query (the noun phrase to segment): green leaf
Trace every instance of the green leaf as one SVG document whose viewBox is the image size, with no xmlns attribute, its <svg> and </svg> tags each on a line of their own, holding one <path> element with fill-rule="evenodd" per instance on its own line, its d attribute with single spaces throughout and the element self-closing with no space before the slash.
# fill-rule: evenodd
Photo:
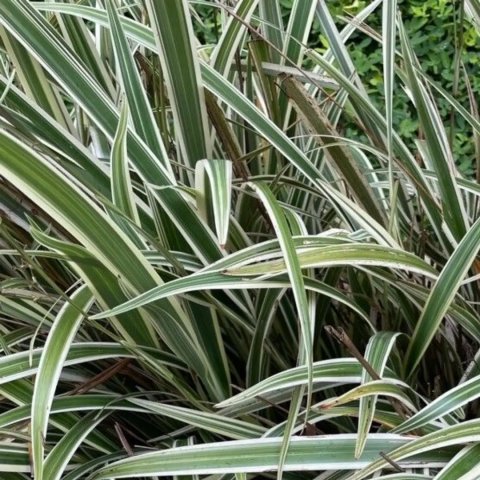
<svg viewBox="0 0 480 480">
<path fill-rule="evenodd" d="M 476 444 L 467 446 L 451 459 L 449 463 L 435 476 L 435 480 L 447 480 L 451 479 L 462 480 L 475 480 L 480 474 L 480 465 L 478 464 L 478 460 L 480 453 L 480 444 Z"/>
<path fill-rule="evenodd" d="M 313 380 L 313 345 L 314 323 L 312 318 L 304 285 L 303 277 L 300 265 L 285 215 L 268 186 L 263 183 L 259 182 L 249 184 L 259 197 L 263 204 L 271 221 L 281 248 L 294 297 L 300 325 L 300 331 L 302 339 L 300 350 L 298 354 L 298 364 L 306 364 L 308 377 L 307 388 L 307 412 L 309 409 L 311 400 Z M 287 426 L 280 454 L 278 474 L 280 478 L 289 446 L 289 438 L 299 410 L 303 394 L 303 389 L 295 392 L 293 397 Z"/>
<path fill-rule="evenodd" d="M 285 370 L 264 380 L 236 395 L 215 405 L 218 408 L 222 408 L 243 403 L 248 402 L 260 396 L 264 396 L 269 393 L 306 384 L 308 383 L 308 372 L 306 366 L 301 366 L 291 369 Z M 325 360 L 313 363 L 313 383 L 328 383 L 334 382 L 347 383 L 360 383 L 362 370 L 358 361 L 352 358 L 341 358 L 339 359 Z"/>
<path fill-rule="evenodd" d="M 85 416 L 65 434 L 50 452 L 45 460 L 43 470 L 43 478 L 51 480 L 60 480 L 65 469 L 77 449 L 85 439 L 109 414 L 100 415 L 93 413 Z"/>
<path fill-rule="evenodd" d="M 18 445 L 14 442 L 9 441 L 0 443 L 0 471 L 5 472 L 18 472 L 31 473 L 31 468 L 27 446 L 23 444 Z"/>
<path fill-rule="evenodd" d="M 165 476 L 172 475 L 242 473 L 258 473 L 276 469 L 278 465 L 279 453 L 283 438 L 262 439 L 225 442 L 176 448 L 137 455 L 114 463 L 98 471 L 91 480 L 98 480 L 114 478 L 129 478 L 150 475 Z M 353 469 L 366 465 L 379 456 L 379 451 L 388 452 L 395 447 L 409 444 L 412 439 L 388 434 L 372 434 L 360 459 L 356 460 L 352 457 L 356 438 L 352 435 L 327 435 L 320 437 L 292 437 L 284 468 L 285 471 L 331 470 L 336 468 Z"/>
<path fill-rule="evenodd" d="M 408 85 L 411 90 L 422 129 L 428 146 L 429 158 L 436 172 L 439 183 L 444 218 L 456 240 L 460 240 L 466 232 L 468 225 L 466 214 L 455 178 L 455 167 L 452 153 L 439 113 L 427 88 L 419 79 L 415 69 L 417 61 L 402 24 L 401 19 L 398 23 L 403 56 L 408 79 Z"/>
<path fill-rule="evenodd" d="M 392 221 L 391 228 L 398 232 L 398 226 L 394 221 L 395 216 L 394 207 L 394 181 L 393 170 L 394 166 L 393 135 L 393 104 L 395 65 L 395 54 L 396 22 L 397 0 L 383 1 L 382 8 L 383 71 L 384 75 L 385 106 L 386 114 L 387 142 L 389 177 L 389 186 L 391 198 L 390 203 Z"/>
<path fill-rule="evenodd" d="M 195 410 L 141 399 L 132 398 L 128 400 L 133 404 L 153 413 L 166 416 L 187 424 L 236 440 L 259 437 L 265 432 L 265 428 L 249 423 L 206 411 Z"/>
<path fill-rule="evenodd" d="M 217 272 L 207 272 L 203 271 L 186 277 L 180 278 L 169 282 L 117 306 L 110 310 L 91 316 L 90 319 L 95 320 L 123 313 L 146 305 L 159 299 L 175 295 L 183 295 L 189 292 L 195 292 L 205 290 L 220 290 L 251 289 L 288 288 L 291 284 L 285 275 L 266 280 L 262 279 L 241 279 L 237 277 L 229 277 Z M 304 277 L 304 284 L 306 289 L 329 297 L 349 307 L 361 316 L 366 322 L 370 323 L 368 316 L 358 305 L 336 289 L 320 281 Z"/>
<path fill-rule="evenodd" d="M 412 336 L 405 359 L 405 369 L 411 376 L 419 363 L 433 338 L 449 307 L 453 301 L 462 281 L 476 257 L 480 244 L 480 218 L 472 226 L 458 245 L 440 274 L 429 296 Z"/>
<path fill-rule="evenodd" d="M 392 431 L 396 433 L 405 433 L 422 427 L 432 421 L 460 408 L 469 402 L 474 400 L 480 396 L 480 377 L 477 376 L 454 387 L 448 390 L 423 408 L 414 415 L 406 420 Z"/>
<path fill-rule="evenodd" d="M 31 351 L 23 351 L 0 357 L 0 384 L 5 384 L 22 378 L 26 378 L 36 374 L 43 351 L 43 349 L 35 349 Z M 68 351 L 65 363 L 68 366 L 91 361 L 121 357 L 131 357 L 132 355 L 126 348 L 115 343 L 101 342 L 74 343 Z"/>
<path fill-rule="evenodd" d="M 167 158 L 167 154 L 164 146 L 145 91 L 139 73 L 137 69 L 118 14 L 113 0 L 107 0 L 106 4 L 110 28 L 110 32 L 112 37 L 112 43 L 119 68 L 119 75 L 131 115 L 134 128 L 141 138 L 158 158 Z M 174 176 L 168 161 L 165 166 L 170 176 Z M 122 120 L 120 117 L 119 126 L 122 126 Z M 119 141 L 125 141 L 120 137 Z M 117 134 L 120 135 L 121 129 Z"/>
<path fill-rule="evenodd" d="M 186 165 L 193 167 L 198 160 L 209 158 L 211 149 L 208 140 L 207 116 L 198 60 L 194 47 L 193 32 L 186 0 L 180 0 L 173 2 L 160 2 L 152 0 L 146 2 L 160 60 L 165 77 L 168 93 L 176 127 L 175 133 L 179 140 L 180 149 Z"/>
<path fill-rule="evenodd" d="M 416 410 L 408 395 L 404 393 L 403 388 L 407 387 L 406 384 L 393 380 L 386 379 L 384 380 L 375 380 L 361 384 L 342 395 L 333 399 L 327 400 L 320 405 L 320 408 L 327 409 L 366 397 L 372 396 L 375 397 L 379 395 L 390 397 L 400 400 L 404 404 L 411 410 Z"/>
<path fill-rule="evenodd" d="M 381 379 L 391 352 L 396 338 L 401 334 L 387 331 L 377 333 L 369 339 L 365 353 L 364 358 Z M 368 436 L 372 423 L 374 417 L 377 399 L 377 395 L 370 395 L 360 397 L 358 427 L 358 439 L 355 453 L 356 459 L 360 456 Z M 372 380 L 374 380 L 365 368 L 362 370 L 362 385 L 366 384 Z"/>
<path fill-rule="evenodd" d="M 68 49 L 48 23 L 36 12 L 30 2 L 23 0 L 7 0 L 0 4 L 0 15 L 4 24 L 36 57 L 43 66 L 87 113 L 92 118 L 96 125 L 108 138 L 112 139 L 118 124 L 118 113 L 110 98 L 106 95 L 103 89 L 91 75 L 74 52 Z M 170 213 L 170 217 L 181 233 L 203 260 L 216 260 L 221 255 L 212 234 L 191 207 L 176 189 L 152 191 L 164 209 Z M 127 138 L 129 159 L 147 184 L 153 184 L 157 186 L 171 186 L 175 183 L 169 171 L 169 159 L 165 157 L 157 157 L 134 132 L 130 131 Z M 74 5 L 62 4 L 69 12 L 92 15 L 91 20 L 106 27 L 109 26 L 107 14 L 101 10 Z M 150 29 L 131 21 L 125 21 L 124 25 L 126 33 L 132 34 L 132 29 L 127 27 L 133 25 L 133 31 L 140 35 L 140 43 L 147 41 L 149 49 L 156 50 L 154 37 Z"/>
<path fill-rule="evenodd" d="M 39 64 L 17 40 L 12 35 L 1 28 L 0 31 L 4 44 L 9 54 L 9 57 L 14 61 L 16 69 L 16 73 L 25 92 L 33 101 L 31 102 L 37 105 L 47 114 L 56 120 L 56 122 L 71 132 L 73 128 L 72 122 L 57 90 L 54 85 L 52 85 L 44 71 Z"/>
<path fill-rule="evenodd" d="M 397 462 L 402 459 L 428 452 L 435 451 L 448 447 L 462 445 L 471 442 L 478 442 L 480 439 L 480 420 L 474 419 L 458 425 L 450 426 L 416 439 L 392 451 L 388 452 L 389 459 Z M 359 472 L 352 475 L 349 480 L 362 480 L 369 477 L 373 473 L 380 469 L 388 466 L 389 462 L 383 458 L 374 462 L 370 465 Z"/>
<path fill-rule="evenodd" d="M 111 156 L 111 174 L 112 198 L 114 205 L 128 218 L 140 226 L 140 222 L 133 194 L 126 150 L 126 138 L 128 119 L 128 103 L 126 98 L 122 107 L 117 132 L 113 142 Z"/>
<path fill-rule="evenodd" d="M 232 162 L 221 160 L 202 160 L 197 162 L 195 171 L 197 196 L 197 203 L 199 210 L 204 216 L 207 221 L 210 206 L 213 210 L 214 222 L 217 236 L 220 247 L 224 248 L 227 241 L 231 206 L 232 184 Z M 209 182 L 206 182 L 205 174 L 208 178 Z"/>
<path fill-rule="evenodd" d="M 226 23 L 222 31 L 221 37 L 216 44 L 211 55 L 211 62 L 214 68 L 224 76 L 228 76 L 232 63 L 234 57 L 242 41 L 246 31 L 245 23 L 249 23 L 253 13 L 259 3 L 259 0 L 241 0 L 235 4 L 233 15 L 228 16 Z"/>
<path fill-rule="evenodd" d="M 70 396 L 56 396 L 51 403 L 50 415 L 59 414 L 67 412 L 100 411 L 104 410 L 123 411 L 136 411 L 144 413 L 148 413 L 149 411 L 133 404 L 127 400 L 117 395 L 107 394 L 82 394 Z M 16 407 L 0 414 L 0 427 L 4 428 L 14 424 L 29 420 L 31 412 L 31 404 Z M 57 416 L 51 418 L 58 418 Z"/>
<path fill-rule="evenodd" d="M 364 175 L 360 170 L 348 148 L 337 143 L 338 134 L 326 115 L 318 105 L 312 102 L 306 90 L 298 81 L 291 77 L 283 77 L 281 84 L 286 93 L 295 104 L 297 112 L 301 115 L 318 144 L 326 147 L 329 161 L 339 172 L 342 180 L 346 182 L 359 204 L 380 224 L 385 224 L 385 215 L 381 208 L 379 200 L 374 194 Z"/>
<path fill-rule="evenodd" d="M 306 2 L 302 0 L 293 0 L 287 26 L 283 40 L 282 54 L 280 58 L 281 65 L 291 65 L 300 66 L 304 57 L 305 49 L 313 20 L 315 11 L 315 2 Z M 280 91 L 279 98 L 279 108 L 284 130 L 289 127 L 290 121 L 291 106 L 288 101 L 288 97 L 284 92 Z"/>
<path fill-rule="evenodd" d="M 41 355 L 36 378 L 31 412 L 32 418 L 31 432 L 32 440 L 32 454 L 34 474 L 38 480 L 44 479 L 44 444 L 46 437 L 51 405 L 62 369 L 72 343 L 86 312 L 93 300 L 90 290 L 86 286 L 82 286 L 71 296 L 71 302 L 66 302 L 56 318 L 51 329 Z"/>
<path fill-rule="evenodd" d="M 346 245 L 336 245 L 306 249 L 297 253 L 301 268 L 322 267 L 328 267 L 342 265 L 382 266 L 397 269 L 402 269 L 423 274 L 428 277 L 436 277 L 434 269 L 416 256 L 404 251 L 372 244 L 350 244 Z M 228 275 L 245 276 L 282 273 L 286 271 L 286 264 L 281 260 L 271 260 L 258 263 L 235 267 L 230 267 L 223 272 Z"/>
</svg>

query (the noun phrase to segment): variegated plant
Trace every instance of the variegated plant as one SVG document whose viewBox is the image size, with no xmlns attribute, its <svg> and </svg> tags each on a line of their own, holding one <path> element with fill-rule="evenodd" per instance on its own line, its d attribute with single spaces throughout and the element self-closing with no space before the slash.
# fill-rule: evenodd
<svg viewBox="0 0 480 480">
<path fill-rule="evenodd" d="M 289 18 L 283 18 L 281 1 L 105 0 L 56 1 L 0 0 L 0 350 L 0 478 L 58 480 L 132 478 L 234 478 L 401 479 L 479 479 L 480 421 L 476 418 L 480 384 L 478 363 L 480 246 L 479 183 L 460 174 L 435 100 L 441 95 L 470 130 L 473 141 L 479 143 L 480 125 L 473 91 L 469 109 L 422 71 L 394 0 L 373 0 L 354 18 L 334 19 L 325 1 L 293 0 Z M 384 105 L 378 109 L 348 52 L 349 38 L 356 30 L 365 31 L 383 50 Z M 394 130 L 393 95 L 404 88 L 415 107 L 421 128 L 414 146 Z M 206 11 L 215 13 L 219 35 L 215 44 L 202 44 L 197 34 Z M 329 47 L 324 53 L 305 48 L 313 21 L 318 22 Z M 480 2 L 462 2 L 460 20 L 480 26 Z M 371 13 L 382 14 L 382 29 L 378 33 L 367 26 Z M 347 138 L 342 132 L 345 123 L 358 125 L 359 136 Z"/>
</svg>

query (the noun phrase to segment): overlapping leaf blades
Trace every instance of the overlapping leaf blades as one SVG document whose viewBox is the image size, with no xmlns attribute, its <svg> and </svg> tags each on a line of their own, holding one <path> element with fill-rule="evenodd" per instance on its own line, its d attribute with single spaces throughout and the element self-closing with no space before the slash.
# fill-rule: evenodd
<svg viewBox="0 0 480 480">
<path fill-rule="evenodd" d="M 15 480 L 32 467 L 37 479 L 121 478 L 235 473 L 238 479 L 252 472 L 276 471 L 285 477 L 298 470 L 311 479 L 324 469 L 323 478 L 359 479 L 380 471 L 380 478 L 473 478 L 480 431 L 478 421 L 464 421 L 479 394 L 477 354 L 466 350 L 479 342 L 477 185 L 459 176 L 431 89 L 440 93 L 471 128 L 478 130 L 476 116 L 422 71 L 397 12 L 397 2 L 383 2 L 381 37 L 362 25 L 382 2 L 372 2 L 341 30 L 325 2 L 293 2 L 290 18 L 283 18 L 280 2 L 241 0 L 234 9 L 221 3 L 145 1 L 37 2 L 6 0 L 0 3 L 1 42 L 0 169 L 1 246 L 0 279 L 1 414 L 0 471 Z M 362 29 L 383 42 L 385 108 L 378 108 L 357 71 L 346 42 Z M 392 100 L 396 87 L 410 91 L 425 140 L 415 146 L 394 131 Z M 324 52 L 304 48 L 316 13 L 329 49 Z M 339 345 L 323 331 L 326 324 L 343 327 L 349 340 Z M 208 44 L 201 31 L 213 18 L 218 32 L 216 44 Z M 343 138 L 344 125 L 360 127 L 362 138 Z M 466 12 L 476 21 L 479 1 L 469 0 Z M 278 76 L 283 69 L 305 83 Z M 391 468 L 410 469 L 392 475 Z"/>
</svg>

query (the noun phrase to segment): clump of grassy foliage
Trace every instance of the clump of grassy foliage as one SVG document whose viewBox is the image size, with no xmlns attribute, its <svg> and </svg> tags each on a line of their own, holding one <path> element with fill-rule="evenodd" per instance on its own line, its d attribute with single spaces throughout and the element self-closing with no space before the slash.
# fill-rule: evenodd
<svg viewBox="0 0 480 480">
<path fill-rule="evenodd" d="M 480 391 L 480 374 L 477 364 L 480 325 L 478 183 L 460 174 L 448 131 L 436 105 L 440 97 L 472 131 L 472 142 L 478 143 L 480 127 L 473 90 L 470 109 L 458 103 L 452 90 L 428 76 L 418 61 L 394 1 L 369 3 L 339 32 L 326 2 L 295 1 L 286 23 L 279 2 L 252 0 L 200 4 L 220 11 L 219 41 L 204 45 L 194 36 L 198 1 L 131 1 L 39 2 L 1 0 L 0 7 L 1 44 L 0 165 L 1 244 L 0 471 L 3 478 L 49 480 L 133 478 L 232 478 L 405 479 L 477 478 L 480 431 L 476 401 Z M 373 11 L 383 17 L 379 32 L 366 30 L 382 45 L 384 105 L 374 103 L 348 52 L 349 39 Z M 419 138 L 414 144 L 394 129 L 394 101 L 397 91 L 404 90 L 418 123 Z M 315 19 L 330 47 L 324 54 L 304 48 Z M 479 29 L 480 2 L 466 0 L 464 21 Z M 344 124 L 354 124 L 361 134 L 358 138 L 341 134 Z M 453 74 L 461 75 L 461 65 L 452 59 Z"/>
</svg>

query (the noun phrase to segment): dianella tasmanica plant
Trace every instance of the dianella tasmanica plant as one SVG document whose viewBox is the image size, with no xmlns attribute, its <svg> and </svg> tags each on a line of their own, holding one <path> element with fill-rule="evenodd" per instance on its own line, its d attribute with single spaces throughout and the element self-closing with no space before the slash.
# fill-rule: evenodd
<svg viewBox="0 0 480 480">
<path fill-rule="evenodd" d="M 454 87 L 427 76 L 411 42 L 396 0 L 373 0 L 341 17 L 331 15 L 331 2 L 311 0 L 210 0 L 102 0 L 56 1 L 0 0 L 0 478 L 7 479 L 65 480 L 134 478 L 237 479 L 480 479 L 479 359 L 480 325 L 480 263 L 479 178 L 462 177 L 452 147 L 452 127 L 439 112 L 438 101 L 447 103 L 452 119 L 459 119 L 476 146 L 480 166 L 480 126 L 478 99 L 461 62 L 463 24 L 480 29 L 480 1 L 457 1 L 458 57 L 451 60 L 454 78 L 470 92 L 466 103 L 458 98 Z M 351 36 L 368 35 L 383 56 L 381 95 L 374 98 L 350 54 Z M 399 133 L 392 99 L 403 93 L 419 126 L 413 140 Z M 323 48 L 309 48 L 312 25 L 321 31 Z M 382 20 L 380 30 L 368 26 L 373 14 Z"/>
</svg>

